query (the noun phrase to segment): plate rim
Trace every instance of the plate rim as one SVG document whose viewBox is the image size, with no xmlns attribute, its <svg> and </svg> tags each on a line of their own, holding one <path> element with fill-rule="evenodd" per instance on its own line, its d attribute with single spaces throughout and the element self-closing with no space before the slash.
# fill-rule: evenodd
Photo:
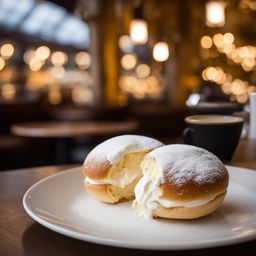
<svg viewBox="0 0 256 256">
<path fill-rule="evenodd" d="M 79 167 L 74 167 L 65 169 L 59 172 L 49 175 L 38 181 L 28 188 L 23 197 L 22 201 L 23 207 L 27 214 L 35 221 L 47 228 L 53 231 L 63 235 L 83 241 L 101 245 L 119 247 L 123 248 L 151 250 L 181 250 L 200 249 L 217 247 L 231 245 L 251 241 L 256 239 L 256 232 L 249 236 L 237 237 L 229 238 L 231 237 L 223 237 L 219 239 L 210 239 L 199 242 L 191 242 L 171 244 L 165 244 L 167 243 L 159 244 L 149 244 L 144 241 L 138 241 L 121 239 L 114 239 L 101 236 L 92 235 L 88 233 L 81 232 L 62 227 L 57 224 L 48 221 L 40 217 L 31 209 L 27 203 L 27 200 L 29 200 L 29 194 L 39 185 L 57 176 L 66 175 L 67 173 L 74 172 L 82 171 L 82 166 L 77 166 Z M 256 171 L 252 169 L 236 166 L 228 165 L 224 165 L 228 168 L 230 167 L 236 169 L 236 171 L 241 171 L 241 169 L 245 171 L 255 173 Z"/>
</svg>

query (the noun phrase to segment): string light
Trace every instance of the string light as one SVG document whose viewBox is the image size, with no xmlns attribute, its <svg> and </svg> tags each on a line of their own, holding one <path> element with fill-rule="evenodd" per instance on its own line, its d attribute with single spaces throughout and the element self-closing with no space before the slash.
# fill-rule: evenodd
<svg viewBox="0 0 256 256">
<path fill-rule="evenodd" d="M 144 78 L 150 75 L 150 67 L 146 64 L 141 64 L 137 66 L 136 69 L 137 76 L 140 78 Z"/>
<path fill-rule="evenodd" d="M 122 51 L 128 53 L 132 51 L 133 49 L 133 42 L 130 36 L 126 35 L 122 35 L 119 39 L 119 46 Z"/>
<path fill-rule="evenodd" d="M 58 51 L 54 52 L 53 52 L 51 56 L 51 61 L 53 65 L 58 67 L 62 66 L 66 63 L 68 59 L 67 55 L 64 52 Z"/>
<path fill-rule="evenodd" d="M 211 48 L 213 43 L 211 37 L 209 36 L 204 36 L 202 37 L 200 42 L 202 47 L 206 49 L 207 49 Z"/>
<path fill-rule="evenodd" d="M 138 99 L 141 99 L 147 97 L 151 97 L 153 98 L 158 97 L 161 93 L 161 86 L 157 79 L 153 76 L 149 76 L 145 78 L 141 79 L 137 79 L 136 77 L 132 76 L 121 76 L 119 79 L 119 85 L 122 91 L 129 94 Z"/>
<path fill-rule="evenodd" d="M 224 44 L 232 44 L 234 41 L 234 35 L 231 33 L 225 33 L 223 36 L 223 40 Z"/>
<path fill-rule="evenodd" d="M 148 40 L 148 32 L 147 23 L 145 20 L 141 19 L 134 19 L 136 20 L 132 20 L 130 24 L 130 36 L 131 38 L 135 44 L 145 44 Z"/>
<path fill-rule="evenodd" d="M 165 42 L 159 42 L 155 44 L 153 50 L 153 57 L 156 61 L 161 62 L 162 62 L 166 61 L 169 57 L 169 48 L 167 43 Z"/>
<path fill-rule="evenodd" d="M 91 57 L 89 53 L 85 52 L 78 52 L 75 58 L 75 60 L 80 69 L 88 69 L 91 65 Z"/>
<path fill-rule="evenodd" d="M 44 62 L 39 59 L 35 57 L 36 58 L 31 59 L 30 63 L 29 61 L 29 66 L 32 71 L 39 71 L 44 64 Z"/>
<path fill-rule="evenodd" d="M 11 44 L 9 43 L 7 43 L 3 45 L 2 46 L 0 50 L 0 52 L 1 56 L 5 59 L 7 59 L 11 58 L 14 53 L 14 46 Z"/>
<path fill-rule="evenodd" d="M 36 54 L 34 50 L 28 50 L 24 53 L 23 58 L 24 62 L 27 64 L 29 64 L 30 63 L 32 59 L 36 57 Z"/>
<path fill-rule="evenodd" d="M 232 100 L 236 100 L 240 103 L 245 103 L 248 99 L 249 98 L 249 94 L 256 91 L 256 87 L 254 86 L 249 85 L 249 83 L 240 79 L 233 79 L 231 75 L 226 73 L 219 67 L 212 67 L 210 66 L 203 70 L 202 74 L 202 78 L 205 80 L 209 80 L 221 85 L 221 88 L 224 93 L 230 95 L 230 96 Z"/>
<path fill-rule="evenodd" d="M 247 72 L 251 72 L 254 68 L 256 65 L 256 46 L 249 45 L 236 48 L 235 43 L 234 45 L 235 38 L 233 34 L 229 32 L 223 35 L 219 33 L 214 35 L 212 39 L 212 40 L 214 44 L 217 48 L 218 52 L 223 53 L 227 56 L 227 58 L 231 60 L 235 63 L 240 64 L 242 69 Z M 207 48 L 208 47 L 207 42 L 210 42 L 209 38 L 206 38 L 209 36 L 204 36 L 203 38 L 202 36 L 200 43 L 203 48 Z M 204 58 L 205 50 L 204 52 L 203 50 L 202 55 Z M 205 75 L 203 72 L 202 76 L 204 80 Z"/>
<path fill-rule="evenodd" d="M 5 61 L 0 55 L 0 70 L 2 70 L 5 66 Z"/>
<path fill-rule="evenodd" d="M 224 25 L 225 23 L 225 3 L 220 1 L 211 1 L 206 3 L 206 25 L 210 27 L 220 27 Z"/>
<path fill-rule="evenodd" d="M 223 39 L 223 35 L 219 33 L 217 35 L 216 33 L 213 37 L 213 41 L 216 46 L 217 47 L 221 47 L 224 43 Z"/>
<path fill-rule="evenodd" d="M 129 70 L 133 69 L 136 65 L 137 59 L 136 55 L 130 54 L 125 54 L 121 59 L 121 65 L 125 70 Z"/>
<path fill-rule="evenodd" d="M 46 60 L 50 55 L 50 49 L 46 46 L 41 46 L 37 48 L 35 52 L 35 53 L 38 59 L 39 58 L 41 60 Z"/>
</svg>

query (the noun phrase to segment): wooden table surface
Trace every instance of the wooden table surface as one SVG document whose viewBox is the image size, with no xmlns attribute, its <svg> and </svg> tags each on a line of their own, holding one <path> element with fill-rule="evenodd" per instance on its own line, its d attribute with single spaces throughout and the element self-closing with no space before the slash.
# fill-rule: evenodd
<svg viewBox="0 0 256 256">
<path fill-rule="evenodd" d="M 12 133 L 16 135 L 25 137 L 48 138 L 70 138 L 84 136 L 95 136 L 119 134 L 130 132 L 134 132 L 138 127 L 138 123 L 134 121 L 123 121 L 99 122 L 95 121 L 71 122 L 45 121 L 43 122 L 31 122 L 16 124 L 11 127 Z"/>
<path fill-rule="evenodd" d="M 73 122 L 47 121 L 39 121 L 33 122 L 19 123 L 11 126 L 11 131 L 14 135 L 24 137 L 33 138 L 37 138 L 54 139 L 55 143 L 55 164 L 65 164 L 70 162 L 70 155 L 69 153 L 70 149 L 70 145 L 69 140 L 74 139 L 80 137 L 105 137 L 130 133 L 137 131 L 139 125 L 137 121 L 79 121 Z"/>
<path fill-rule="evenodd" d="M 53 167 L 47 167 L 31 168 L 20 170 L 16 170 L 0 172 L 0 256 L 19 255 L 26 255 L 31 256 L 38 255 L 42 256 L 53 255 L 63 256 L 70 255 L 116 255 L 120 256 L 133 255 L 185 255 L 205 255 L 256 255 L 256 241 L 247 242 L 235 245 L 208 249 L 185 251 L 151 251 L 128 249 L 99 245 L 73 239 L 54 232 L 33 221 L 25 212 L 22 206 L 22 198 L 26 190 L 33 184 L 42 178 L 70 167 L 71 166 L 57 166 Z M 230 164 L 249 167 L 256 169 L 256 141 L 249 142 L 244 140 L 240 144 L 234 157 L 234 159 Z"/>
</svg>

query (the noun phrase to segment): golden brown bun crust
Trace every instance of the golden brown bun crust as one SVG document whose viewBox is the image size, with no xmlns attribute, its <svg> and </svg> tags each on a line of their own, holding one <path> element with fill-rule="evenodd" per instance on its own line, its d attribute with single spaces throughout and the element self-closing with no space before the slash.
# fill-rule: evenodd
<svg viewBox="0 0 256 256">
<path fill-rule="evenodd" d="M 102 179 L 106 178 L 111 167 L 112 166 L 109 161 L 103 162 L 103 163 L 96 161 L 91 160 L 85 162 L 83 168 L 83 174 L 88 177 L 92 179 Z"/>
<path fill-rule="evenodd" d="M 225 198 L 226 192 L 218 196 L 207 204 L 195 207 L 184 207 L 164 208 L 163 206 L 159 205 L 158 206 L 153 212 L 154 217 L 159 217 L 173 219 L 193 219 L 202 217 L 207 215 L 217 210 L 220 206 Z"/>
<path fill-rule="evenodd" d="M 113 204 L 118 202 L 119 200 L 119 199 L 114 197 L 111 192 L 110 189 L 111 185 L 96 185 L 85 182 L 84 184 L 86 189 L 88 192 L 90 194 L 99 200 L 104 202 Z"/>
<path fill-rule="evenodd" d="M 226 169 L 224 176 L 220 176 L 216 178 L 214 182 L 204 182 L 200 185 L 192 182 L 187 182 L 183 184 L 178 186 L 174 183 L 170 181 L 170 182 L 162 184 L 161 185 L 162 194 L 161 198 L 168 199 L 174 201 L 184 201 L 199 200 L 208 198 L 212 195 L 214 195 L 222 193 L 227 190 L 229 178 L 228 172 Z"/>
</svg>

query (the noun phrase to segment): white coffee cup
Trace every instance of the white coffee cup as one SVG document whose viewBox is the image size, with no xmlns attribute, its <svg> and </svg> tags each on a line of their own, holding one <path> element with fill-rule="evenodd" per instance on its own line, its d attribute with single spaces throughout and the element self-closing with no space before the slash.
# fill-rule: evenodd
<svg viewBox="0 0 256 256">
<path fill-rule="evenodd" d="M 249 137 L 252 139 L 256 139 L 256 93 L 252 93 L 250 96 L 250 122 Z"/>
</svg>

